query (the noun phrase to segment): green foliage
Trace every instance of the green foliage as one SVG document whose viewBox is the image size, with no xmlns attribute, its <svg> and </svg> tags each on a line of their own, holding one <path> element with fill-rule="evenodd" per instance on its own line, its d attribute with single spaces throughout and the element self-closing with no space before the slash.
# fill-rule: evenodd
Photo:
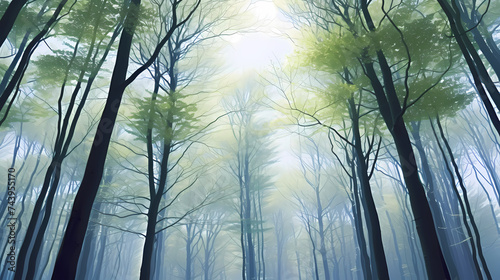
<svg viewBox="0 0 500 280">
<path fill-rule="evenodd" d="M 362 63 L 378 61 L 376 51 L 382 51 L 392 67 L 394 83 L 402 104 L 408 94 L 408 104 L 412 104 L 405 115 L 405 121 L 425 119 L 439 111 L 441 115 L 452 114 L 469 104 L 472 98 L 465 93 L 463 81 L 452 77 L 453 67 L 459 59 L 460 54 L 443 27 L 445 23 L 433 13 L 426 15 L 419 13 L 417 4 L 403 4 L 386 15 L 379 10 L 380 23 L 374 33 L 361 30 L 351 31 L 337 27 L 327 31 L 307 32 L 302 41 L 301 49 L 296 54 L 302 66 L 329 73 L 339 77 L 323 80 L 323 87 L 318 90 L 325 104 L 329 104 L 335 114 L 345 115 L 346 110 L 345 105 L 347 99 L 353 97 L 356 101 L 373 108 L 377 106 L 373 98 L 369 98 L 369 94 L 364 94 L 364 98 L 360 99 L 359 93 L 372 92 L 371 84 L 364 73 Z M 350 81 L 346 83 L 346 74 Z"/>
<path fill-rule="evenodd" d="M 98 41 L 105 40 L 113 30 L 119 21 L 120 22 L 124 15 L 126 9 L 123 9 L 123 1 L 111 0 L 88 0 L 86 1 L 77 1 L 72 11 L 69 15 L 70 18 L 66 21 L 60 24 L 59 32 L 65 36 L 80 38 L 85 42 L 90 42 L 95 34 Z"/>
<path fill-rule="evenodd" d="M 162 141 L 178 141 L 183 140 L 191 135 L 197 128 L 196 123 L 198 119 L 195 115 L 196 111 L 196 104 L 189 104 L 183 101 L 181 95 L 177 92 L 166 95 L 157 95 L 155 101 L 150 98 L 133 99 L 132 101 L 135 105 L 137 109 L 130 117 L 132 129 L 128 131 L 136 136 L 138 140 L 145 141 L 148 129 L 152 129 L 153 142 Z"/>
<path fill-rule="evenodd" d="M 474 96 L 467 93 L 464 85 L 452 78 L 448 78 L 435 85 L 431 84 L 435 81 L 428 79 L 422 79 L 413 81 L 410 87 L 409 103 L 413 102 L 416 98 L 428 89 L 429 89 L 417 103 L 406 111 L 405 116 L 405 122 L 413 121 L 424 120 L 434 116 L 439 113 L 440 116 L 453 116 L 472 102 Z M 397 86 L 399 94 L 400 93 L 404 92 L 402 83 Z"/>
<path fill-rule="evenodd" d="M 78 72 L 83 62 L 81 57 L 77 57 L 71 62 L 73 54 L 73 51 L 53 50 L 54 55 L 43 55 L 39 56 L 37 60 L 32 63 L 38 68 L 37 75 L 37 81 L 39 85 L 46 86 L 50 86 L 62 81 L 68 71 L 68 81 L 76 80 L 78 76 Z"/>
<path fill-rule="evenodd" d="M 337 72 L 342 71 L 344 67 L 355 67 L 359 65 L 359 60 L 366 53 L 374 55 L 374 42 L 369 34 L 365 34 L 361 36 L 353 34 L 349 32 L 328 32 L 321 31 L 320 34 L 314 34 L 308 33 L 305 37 L 302 43 L 302 47 L 303 51 L 299 51 L 297 54 L 301 59 L 302 65 L 310 65 L 317 69 L 329 72 Z"/>
</svg>

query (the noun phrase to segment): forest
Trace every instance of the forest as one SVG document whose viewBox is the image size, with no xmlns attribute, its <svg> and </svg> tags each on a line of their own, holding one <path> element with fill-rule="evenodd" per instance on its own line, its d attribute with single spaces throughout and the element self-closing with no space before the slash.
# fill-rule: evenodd
<svg viewBox="0 0 500 280">
<path fill-rule="evenodd" d="M 0 279 L 78 279 L 288 280 L 393 279 L 500 279 L 500 91 L 500 0 L 41 0 L 1 0 L 0 9 Z"/>
</svg>

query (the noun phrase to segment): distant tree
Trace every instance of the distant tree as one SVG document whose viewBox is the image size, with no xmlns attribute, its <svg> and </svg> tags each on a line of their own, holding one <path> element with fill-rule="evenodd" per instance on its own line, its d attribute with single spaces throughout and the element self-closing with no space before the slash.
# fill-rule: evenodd
<svg viewBox="0 0 500 280">
<path fill-rule="evenodd" d="M 232 99 L 227 100 L 225 104 L 226 110 L 237 110 L 228 115 L 232 134 L 236 143 L 230 152 L 234 153 L 233 160 L 229 168 L 236 181 L 239 188 L 238 209 L 240 232 L 240 241 L 242 253 L 242 278 L 250 280 L 259 279 L 259 276 L 265 277 L 264 240 L 263 236 L 264 226 L 264 220 L 262 214 L 262 203 L 264 192 L 270 186 L 270 178 L 265 170 L 272 162 L 272 153 L 267 145 L 270 133 L 263 120 L 259 120 L 256 113 L 260 105 L 257 98 L 259 91 L 250 84 L 248 87 L 237 91 Z"/>
<path fill-rule="evenodd" d="M 300 216 L 308 234 L 312 245 L 313 251 L 312 251 L 315 268 L 316 279 L 319 279 L 318 263 L 316 257 L 317 251 L 321 256 L 321 260 L 323 272 L 323 277 L 327 280 L 331 279 L 329 264 L 327 253 L 326 242 L 328 229 L 331 225 L 325 224 L 326 220 L 327 209 L 332 206 L 335 197 L 326 195 L 326 187 L 324 175 L 324 160 L 320 154 L 319 147 L 312 138 L 307 139 L 308 144 L 301 144 L 301 152 L 298 156 L 300 161 L 301 171 L 308 186 L 312 189 L 313 193 L 308 195 L 304 192 L 295 194 L 295 198 L 301 206 Z M 302 149 L 306 151 L 302 155 Z"/>
</svg>

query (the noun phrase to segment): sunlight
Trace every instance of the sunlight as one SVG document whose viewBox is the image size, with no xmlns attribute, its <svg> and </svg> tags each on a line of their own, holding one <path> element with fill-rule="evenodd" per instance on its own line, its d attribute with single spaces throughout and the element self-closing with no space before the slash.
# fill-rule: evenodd
<svg viewBox="0 0 500 280">
<path fill-rule="evenodd" d="M 286 55 L 292 51 L 292 46 L 291 42 L 282 36 L 283 28 L 286 24 L 279 17 L 279 13 L 277 8 L 271 1 L 257 1 L 252 4 L 251 10 L 258 24 L 252 33 L 242 33 L 231 36 L 228 41 L 232 44 L 226 50 L 226 61 L 229 67 L 233 70 L 238 70 L 245 71 L 253 69 L 259 69 L 269 65 L 271 61 L 278 61 L 283 59 Z"/>
</svg>

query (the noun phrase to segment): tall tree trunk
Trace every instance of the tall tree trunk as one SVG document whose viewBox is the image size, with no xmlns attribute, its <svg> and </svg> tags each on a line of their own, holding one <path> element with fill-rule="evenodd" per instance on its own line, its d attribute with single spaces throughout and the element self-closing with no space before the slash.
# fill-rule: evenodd
<svg viewBox="0 0 500 280">
<path fill-rule="evenodd" d="M 26 4 L 27 0 L 13 0 L 15 1 L 11 1 L 0 20 L 0 46 L 2 46 L 11 30 L 13 26 L 15 21 L 25 4 Z"/>
<path fill-rule="evenodd" d="M 156 238 L 156 227 L 160 204 L 164 193 L 167 180 L 168 167 L 171 145 L 171 139 L 164 139 L 163 154 L 161 161 L 160 174 L 160 178 L 157 190 L 153 187 L 157 184 L 153 181 L 153 185 L 150 189 L 151 201 L 147 215 L 148 222 L 147 223 L 147 228 L 145 236 L 145 241 L 143 251 L 143 256 L 141 264 L 140 280 L 150 280 L 152 260 L 154 250 L 154 246 Z M 154 160 L 151 149 L 147 152 L 151 162 Z M 172 123 L 169 122 L 170 128 L 172 128 Z M 154 175 L 150 178 L 154 179 Z"/>
<path fill-rule="evenodd" d="M 429 204 L 433 213 L 436 225 L 438 235 L 443 253 L 448 265 L 452 278 L 458 277 L 460 275 L 455 264 L 456 257 L 452 251 L 455 246 L 451 246 L 452 242 L 450 242 L 448 238 L 447 227 L 443 215 L 442 207 L 439 205 L 437 197 L 439 194 L 438 190 L 434 182 L 433 175 L 431 171 L 427 156 L 425 152 L 420 134 L 420 128 L 421 122 L 412 122 L 411 124 L 413 137 L 415 146 L 419 154 L 421 167 L 422 167 L 422 177 L 424 182 L 427 187 L 427 192 Z"/>
<path fill-rule="evenodd" d="M 101 279 L 103 278 L 102 271 L 104 260 L 105 262 L 104 255 L 108 238 L 107 234 L 109 230 L 109 228 L 104 226 L 101 226 L 100 238 L 99 239 L 100 243 L 98 249 L 99 247 L 99 250 L 96 257 L 96 264 L 95 268 L 92 272 L 92 278 L 90 279 Z"/>
<path fill-rule="evenodd" d="M 0 127 L 5 120 L 8 114 L 8 111 L 18 93 L 18 88 L 24 74 L 27 68 L 32 54 L 34 50 L 38 45 L 41 41 L 44 36 L 48 33 L 54 24 L 58 21 L 58 17 L 63 8 L 68 0 L 61 0 L 61 1 L 54 12 L 51 17 L 47 22 L 42 30 L 33 38 L 26 48 L 11 81 L 10 81 L 5 90 L 0 93 L 0 111 L 2 111 L 8 99 L 12 94 L 15 89 L 15 93 L 12 99 L 6 111 L 5 109 L 4 115 L 0 121 Z"/>
<path fill-rule="evenodd" d="M 192 276 L 192 258 L 193 260 L 192 251 L 192 244 L 194 236 L 194 233 L 195 229 L 193 228 L 194 224 L 187 224 L 186 227 L 187 232 L 186 243 L 186 260 L 185 271 L 185 275 L 184 279 L 187 280 L 191 280 Z"/>
<path fill-rule="evenodd" d="M 392 235 L 395 253 L 397 258 L 398 268 L 400 275 L 400 279 L 404 279 L 406 278 L 405 275 L 403 268 L 403 264 L 402 259 L 399 248 L 397 238 L 397 236 L 390 217 L 389 213 L 386 210 L 386 216 L 388 220 Z"/>
<path fill-rule="evenodd" d="M 339 280 L 340 278 L 340 272 L 339 259 L 338 259 L 335 251 L 334 240 L 333 230 L 331 229 L 329 230 L 330 234 L 330 241 L 331 239 L 330 245 L 330 249 L 332 253 L 332 260 L 333 264 L 332 269 L 332 279 L 335 280 Z M 333 216 L 331 220 L 333 224 L 334 218 Z"/>
<path fill-rule="evenodd" d="M 64 91 L 71 65 L 75 60 L 80 40 L 76 42 L 73 53 L 62 84 L 58 104 L 59 114 L 57 131 L 54 148 L 54 155 L 48 169 L 38 198 L 35 204 L 35 208 L 32 215 L 24 241 L 19 254 L 20 258 L 18 269 L 20 268 L 15 279 L 21 279 L 23 275 L 25 261 L 28 261 L 28 266 L 27 277 L 31 279 L 35 273 L 36 261 L 45 232 L 51 215 L 54 196 L 58 188 L 62 163 L 68 152 L 69 146 L 73 138 L 80 115 L 89 94 L 92 83 L 104 61 L 111 45 L 108 46 L 103 57 L 98 64 L 99 66 L 91 72 L 84 92 L 74 114 L 73 110 L 84 76 L 87 71 L 88 65 L 91 61 L 95 43 L 97 36 L 97 26 L 96 24 L 91 43 L 76 85 L 73 90 L 69 104 L 63 120 L 62 102 Z M 37 229 L 39 217 L 43 217 L 42 222 Z M 44 211 L 41 210 L 44 202 L 46 206 Z M 31 252 L 27 251 L 30 246 L 33 246 Z M 110 41 L 110 44 L 114 41 L 115 35 Z M 73 118 L 70 125 L 70 119 L 71 115 Z"/>
<path fill-rule="evenodd" d="M 451 1 L 451 5 L 445 0 L 438 0 L 438 2 L 445 13 L 448 19 L 452 33 L 462 53 L 471 72 L 477 92 L 481 99 L 487 111 L 491 121 L 497 132 L 500 136 L 500 121 L 496 112 L 500 107 L 500 94 L 496 86 L 489 75 L 478 53 L 475 49 L 470 40 L 467 33 L 462 25 L 462 22 L 459 9 L 456 1 Z M 492 106 L 490 99 L 496 104 L 497 110 Z M 488 98 L 487 91 L 489 95 Z"/>
<path fill-rule="evenodd" d="M 324 210 L 322 206 L 321 201 L 319 189 L 319 185 L 315 189 L 316 194 L 317 210 L 318 228 L 318 232 L 320 239 L 319 251 L 322 259 L 323 268 L 324 272 L 324 276 L 325 280 L 330 280 L 330 275 L 327 254 L 325 244 L 325 234 L 323 218 L 324 214 Z"/>
<path fill-rule="evenodd" d="M 127 71 L 132 39 L 138 19 L 140 0 L 132 0 L 130 5 L 119 45 L 108 96 L 96 133 L 79 190 L 75 198 L 70 218 L 55 265 L 52 279 L 74 279 L 76 274 L 76 270 L 81 249 L 88 224 L 91 210 L 102 178 L 104 166 L 111 135 L 125 88 L 124 84 Z"/>
<path fill-rule="evenodd" d="M 260 188 L 257 188 L 257 192 L 258 212 L 259 216 L 260 234 L 260 241 L 261 239 L 260 248 L 260 257 L 262 261 L 261 267 L 262 273 L 262 279 L 266 279 L 266 270 L 264 248 L 265 248 L 264 229 L 264 222 L 262 212 L 262 197 L 260 192 Z"/>
<path fill-rule="evenodd" d="M 431 210 L 428 203 L 424 188 L 420 180 L 411 142 L 402 116 L 403 112 L 397 96 L 396 91 L 392 77 L 392 71 L 382 51 L 378 49 L 377 54 L 377 59 L 381 70 L 384 85 L 382 85 L 374 70 L 372 63 L 364 63 L 365 69 L 368 77 L 373 87 L 380 112 L 394 140 L 403 171 L 404 179 L 410 200 L 411 207 L 423 254 L 428 278 L 434 280 L 439 280 L 451 278 L 440 247 Z M 361 7 L 364 18 L 370 31 L 375 31 L 375 27 L 368 9 L 368 5 L 366 0 L 361 0 Z"/>
<path fill-rule="evenodd" d="M 372 271 L 370 265 L 370 259 L 368 253 L 364 231 L 363 227 L 361 211 L 362 211 L 360 202 L 358 186 L 357 179 L 354 177 L 351 179 L 353 187 L 352 189 L 353 197 L 351 201 L 354 224 L 354 230 L 356 234 L 359 251 L 359 259 L 361 263 L 361 269 L 364 275 L 364 279 L 368 280 L 372 280 Z M 356 174 L 355 173 L 354 161 L 351 166 L 352 174 Z"/>
<path fill-rule="evenodd" d="M 0 83 L 0 92 L 4 92 L 5 89 L 16 66 L 18 62 L 21 58 L 28 41 L 29 37 L 31 33 L 31 30 L 28 30 L 24 36 L 20 44 L 16 54 L 12 60 L 9 66 L 5 72 Z"/>
<path fill-rule="evenodd" d="M 373 197 L 369 180 L 369 171 L 365 159 L 361 144 L 361 138 L 359 124 L 359 112 L 354 103 L 354 99 L 352 96 L 349 100 L 349 112 L 352 123 L 352 129 L 353 131 L 355 156 L 356 160 L 357 173 L 360 183 L 362 194 L 362 199 L 366 208 L 365 211 L 366 215 L 365 216 L 369 237 L 371 240 L 371 250 L 373 253 L 373 261 L 375 265 L 372 269 L 375 271 L 378 279 L 389 279 L 389 275 L 386 258 L 383 245 L 379 219 Z"/>
<path fill-rule="evenodd" d="M 479 278 L 482 279 L 481 271 L 477 262 L 476 255 L 476 250 L 486 277 L 490 280 L 492 279 L 491 273 L 490 273 L 485 259 L 482 250 L 480 234 L 474 219 L 468 198 L 467 191 L 455 160 L 452 151 L 444 134 L 440 121 L 438 116 L 437 121 L 438 126 L 442 141 L 443 141 L 448 153 L 456 175 L 460 185 L 464 202 L 461 199 L 458 191 L 454 182 L 453 183 L 453 188 L 459 202 L 462 213 L 463 223 L 466 228 L 470 238 L 470 242 L 472 250 L 474 263 L 476 267 Z M 447 161 L 444 150 L 440 144 L 433 126 L 431 122 L 432 128 L 440 149 L 443 155 L 450 176 L 450 180 L 454 181 L 452 172 Z M 474 236 L 467 221 L 467 215 L 474 232 Z"/>
<path fill-rule="evenodd" d="M 82 251 L 78 266 L 77 275 L 77 280 L 85 280 L 90 267 L 94 260 L 94 253 L 92 249 L 96 247 L 91 245 L 96 243 L 98 234 L 97 233 L 98 225 L 94 224 L 88 227 L 86 236 L 85 237 Z M 98 215 L 99 217 L 98 210 L 99 212 L 102 204 L 100 202 L 95 205 L 94 209 L 91 214 L 91 220 L 97 223 Z"/>
</svg>

